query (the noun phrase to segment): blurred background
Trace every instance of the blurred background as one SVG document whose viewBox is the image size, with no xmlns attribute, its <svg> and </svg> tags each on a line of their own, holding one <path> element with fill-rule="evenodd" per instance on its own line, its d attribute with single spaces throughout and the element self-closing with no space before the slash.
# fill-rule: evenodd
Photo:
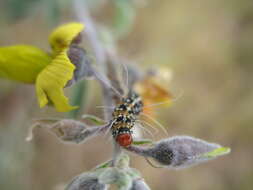
<svg viewBox="0 0 253 190">
<path fill-rule="evenodd" d="M 139 170 L 152 189 L 157 190 L 212 190 L 251 190 L 253 185 L 253 169 L 252 165 L 253 151 L 253 63 L 253 0 L 193 0 L 133 0 L 129 1 L 115 0 L 88 0 L 87 4 L 94 20 L 108 28 L 116 34 L 118 49 L 120 55 L 134 61 L 140 68 L 155 67 L 168 67 L 173 73 L 173 77 L 168 86 L 175 96 L 182 94 L 169 108 L 156 107 L 158 114 L 157 118 L 167 129 L 170 136 L 177 135 L 188 135 L 233 148 L 231 154 L 201 165 L 189 169 L 177 171 L 153 168 L 141 157 L 131 155 L 131 165 Z M 39 109 L 37 103 L 34 87 L 0 79 L 0 189 L 5 190 L 61 190 L 72 177 L 89 170 L 98 164 L 110 158 L 112 150 L 110 141 L 104 137 L 99 137 L 80 145 L 69 145 L 63 144 L 53 135 L 43 128 L 37 128 L 34 133 L 34 139 L 30 142 L 25 141 L 28 131 L 33 119 L 47 117 L 69 118 L 74 116 L 79 117 L 76 113 L 58 114 L 51 108 Z M 72 1 L 64 0 L 0 0 L 0 46 L 5 46 L 19 44 L 31 44 L 49 51 L 48 36 L 52 29 L 62 23 L 76 20 Z M 98 116 L 102 116 L 102 110 L 96 109 L 95 105 L 102 105 L 99 86 L 95 81 L 86 81 L 81 83 L 84 89 L 80 96 L 77 84 L 66 91 L 73 101 L 83 99 L 81 113 L 94 114 Z M 156 140 L 166 135 L 162 134 Z"/>
</svg>

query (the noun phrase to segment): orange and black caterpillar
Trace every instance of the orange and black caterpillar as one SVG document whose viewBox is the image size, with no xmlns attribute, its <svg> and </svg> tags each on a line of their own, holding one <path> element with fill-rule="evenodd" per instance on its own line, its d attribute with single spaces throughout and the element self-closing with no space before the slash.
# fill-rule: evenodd
<svg viewBox="0 0 253 190">
<path fill-rule="evenodd" d="M 122 146 L 124 147 L 129 146 L 132 142 L 133 141 L 132 136 L 132 130 L 139 115 L 142 111 L 143 107 L 143 103 L 141 98 L 138 94 L 134 92 L 130 92 L 127 97 L 128 98 L 122 98 L 122 99 L 119 104 L 117 104 L 112 114 L 113 117 L 112 122 L 112 126 L 111 131 L 112 129 L 112 134 L 117 143 Z"/>
</svg>

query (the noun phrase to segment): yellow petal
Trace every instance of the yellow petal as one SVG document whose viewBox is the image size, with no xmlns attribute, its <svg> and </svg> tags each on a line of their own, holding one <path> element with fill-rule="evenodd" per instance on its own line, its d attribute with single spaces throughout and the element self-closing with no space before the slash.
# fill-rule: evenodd
<svg viewBox="0 0 253 190">
<path fill-rule="evenodd" d="M 73 22 L 75 23 L 70 23 L 60 26 L 54 30 L 51 34 L 49 38 L 49 42 L 53 50 L 53 51 L 58 52 L 68 47 L 78 34 L 84 29 L 84 25 L 81 23 L 77 23 Z"/>
<path fill-rule="evenodd" d="M 156 77 L 149 77 L 151 78 L 147 78 L 140 82 L 135 85 L 135 90 L 142 96 L 143 100 L 153 104 L 156 103 L 165 103 L 162 105 L 170 105 L 171 102 L 173 97 L 172 96 L 172 95 L 166 87 L 160 82 L 159 83 Z"/>
<path fill-rule="evenodd" d="M 40 49 L 32 46 L 24 45 L 18 45 L 16 46 L 0 47 L 0 77 L 18 81 L 20 82 L 29 83 L 34 83 L 39 72 L 48 65 L 51 61 L 51 57 L 46 53 Z"/>
<path fill-rule="evenodd" d="M 152 75 L 148 75 L 142 80 L 138 82 L 134 85 L 134 89 L 142 98 L 144 105 L 143 112 L 148 115 L 155 117 L 156 115 L 156 109 L 155 105 L 160 106 L 166 106 L 164 107 L 170 106 L 172 102 L 173 96 L 169 90 L 168 89 L 168 84 L 171 77 L 171 71 L 165 68 L 158 68 L 154 74 Z"/>
<path fill-rule="evenodd" d="M 43 71 L 38 75 L 36 82 L 36 92 L 37 94 L 40 107 L 44 107 L 47 103 L 48 105 L 49 100 L 53 103 L 57 111 L 62 112 L 66 112 L 71 110 L 77 108 L 77 107 L 70 106 L 68 102 L 68 98 L 64 95 L 63 89 L 68 81 L 72 79 L 75 67 L 70 61 L 67 55 L 67 49 L 65 49 L 57 55 L 48 66 L 47 65 Z"/>
</svg>

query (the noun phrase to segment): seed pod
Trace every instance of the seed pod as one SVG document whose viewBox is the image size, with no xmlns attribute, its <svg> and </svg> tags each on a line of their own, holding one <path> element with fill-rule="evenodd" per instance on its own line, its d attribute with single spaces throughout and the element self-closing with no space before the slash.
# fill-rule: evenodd
<svg viewBox="0 0 253 190">
<path fill-rule="evenodd" d="M 94 173 L 84 173 L 74 178 L 71 182 L 66 188 L 65 190 L 107 190 L 108 188 L 108 186 L 107 185 L 100 182 Z"/>
<path fill-rule="evenodd" d="M 175 137 L 164 139 L 158 142 L 152 147 L 147 147 L 149 148 L 144 147 L 134 146 L 127 148 L 131 151 L 143 156 L 152 158 L 163 166 L 167 168 L 179 169 L 189 167 L 206 161 L 211 160 L 219 156 L 229 153 L 230 149 L 225 147 L 221 147 L 220 145 L 214 143 L 210 143 L 202 140 L 187 136 L 175 136 Z"/>
</svg>

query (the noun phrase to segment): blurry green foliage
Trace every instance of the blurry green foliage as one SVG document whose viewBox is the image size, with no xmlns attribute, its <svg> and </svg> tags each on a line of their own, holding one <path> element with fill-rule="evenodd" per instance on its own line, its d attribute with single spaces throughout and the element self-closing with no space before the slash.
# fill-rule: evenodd
<svg viewBox="0 0 253 190">
<path fill-rule="evenodd" d="M 87 81 L 85 80 L 83 80 L 73 86 L 72 91 L 71 104 L 74 105 L 78 106 L 80 108 L 71 111 L 70 113 L 69 111 L 69 116 L 72 118 L 78 118 L 80 116 L 81 112 L 85 106 L 86 99 L 87 93 Z"/>
<path fill-rule="evenodd" d="M 8 19 L 10 19 L 12 21 L 17 21 L 17 20 L 29 15 L 29 14 L 34 6 L 39 2 L 42 0 L 6 0 L 4 7 L 5 7 L 5 13 Z"/>
<path fill-rule="evenodd" d="M 60 1 L 58 0 L 45 0 L 44 2 L 45 4 L 46 16 L 49 22 L 53 24 L 56 23 L 58 23 L 60 18 Z"/>
<path fill-rule="evenodd" d="M 131 1 L 121 0 L 114 0 L 115 8 L 115 13 L 116 13 L 113 19 L 114 19 L 114 26 L 113 24 L 115 34 L 118 38 L 123 37 L 127 34 L 128 34 L 131 29 L 134 22 L 135 15 L 135 11 L 136 11 Z"/>
<path fill-rule="evenodd" d="M 2 4 L 4 5 L 0 4 L 2 6 L 3 6 L 5 11 L 2 12 L 3 16 L 8 20 L 12 22 L 16 22 L 27 17 L 32 15 L 38 12 L 38 10 L 42 10 L 43 13 L 48 22 L 54 24 L 59 22 L 59 20 L 61 13 L 61 8 L 68 7 L 66 6 L 70 4 L 70 1 L 64 0 L 7 0 Z"/>
</svg>

